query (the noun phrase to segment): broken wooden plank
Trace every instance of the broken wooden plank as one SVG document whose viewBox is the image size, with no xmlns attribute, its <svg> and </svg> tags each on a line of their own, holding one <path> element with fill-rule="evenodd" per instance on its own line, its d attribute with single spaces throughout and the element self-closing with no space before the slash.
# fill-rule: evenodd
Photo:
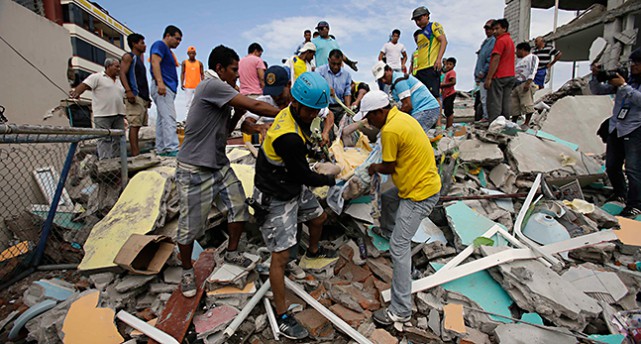
<svg viewBox="0 0 641 344">
<path fill-rule="evenodd" d="M 178 288 L 173 292 L 156 324 L 156 328 L 168 334 L 174 338 L 179 342 L 182 342 L 192 321 L 199 304 L 204 291 L 204 286 L 206 278 L 211 274 L 215 265 L 214 254 L 213 250 L 205 250 L 200 256 L 194 265 L 197 290 L 196 295 L 190 298 L 184 297 L 180 288 Z M 158 343 L 151 338 L 148 344 Z"/>
</svg>

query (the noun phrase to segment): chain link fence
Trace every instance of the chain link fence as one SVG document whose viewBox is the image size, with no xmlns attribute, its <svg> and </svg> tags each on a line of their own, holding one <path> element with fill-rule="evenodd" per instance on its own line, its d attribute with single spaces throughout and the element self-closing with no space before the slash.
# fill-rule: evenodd
<svg viewBox="0 0 641 344">
<path fill-rule="evenodd" d="M 7 284 L 32 272 L 34 268 L 46 264 L 78 264 L 83 256 L 82 247 L 94 224 L 107 214 L 114 205 L 127 182 L 127 156 L 125 132 L 120 130 L 18 125 L 0 125 L 0 208 L 0 284 Z M 113 152 L 99 159 L 97 153 L 97 146 L 112 146 Z"/>
</svg>

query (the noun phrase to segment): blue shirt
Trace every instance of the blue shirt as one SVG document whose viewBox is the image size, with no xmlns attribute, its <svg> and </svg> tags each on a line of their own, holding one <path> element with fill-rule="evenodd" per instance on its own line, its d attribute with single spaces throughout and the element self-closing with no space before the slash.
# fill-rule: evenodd
<svg viewBox="0 0 641 344">
<path fill-rule="evenodd" d="M 169 47 L 161 40 L 157 40 L 159 41 L 154 42 L 150 50 L 150 55 L 157 55 L 161 58 L 160 67 L 162 78 L 165 85 L 171 90 L 175 93 L 177 92 L 178 81 L 178 77 L 176 67 L 176 63 L 173 55 Z M 150 70 L 152 78 L 154 78 L 153 73 L 153 66 Z"/>
<path fill-rule="evenodd" d="M 609 122 L 609 132 L 612 133 L 616 128 L 617 132 L 617 137 L 621 137 L 629 134 L 641 126 L 641 83 L 639 79 L 633 80 L 631 79 L 629 84 L 625 86 L 616 88 L 608 83 L 601 83 L 593 76 L 589 83 L 590 88 L 593 94 L 615 94 L 615 102 L 612 116 Z M 622 108 L 627 108 L 628 112 L 624 119 L 617 118 Z"/>
<path fill-rule="evenodd" d="M 495 36 L 492 36 L 485 39 L 482 44 L 480 48 L 477 52 L 477 59 L 475 68 L 474 75 L 476 81 L 484 81 L 489 69 L 490 60 L 492 51 L 494 47 L 496 40 Z M 483 75 L 482 77 L 479 75 Z"/>
<path fill-rule="evenodd" d="M 345 96 L 351 96 L 351 85 L 352 79 L 350 73 L 341 67 L 340 71 L 335 75 L 331 70 L 328 64 L 321 66 L 316 68 L 316 72 L 320 74 L 328 83 L 331 89 L 333 88 L 336 96 L 343 101 Z M 331 104 L 337 104 L 333 97 L 329 99 Z"/>
<path fill-rule="evenodd" d="M 425 85 L 412 75 L 409 75 L 408 79 L 402 80 L 395 84 L 394 88 L 391 93 L 394 100 L 398 102 L 408 97 L 411 97 L 412 111 L 411 115 L 417 114 L 417 112 L 439 108 L 439 103 L 429 91 Z M 393 75 L 393 80 L 392 85 L 398 79 L 404 77 L 404 73 L 394 72 Z"/>
<path fill-rule="evenodd" d="M 315 58 L 317 67 L 325 65 L 328 63 L 329 54 L 332 50 L 336 49 L 340 49 L 339 45 L 335 40 L 330 37 L 324 39 L 319 36 L 311 40 L 316 46 Z"/>
</svg>

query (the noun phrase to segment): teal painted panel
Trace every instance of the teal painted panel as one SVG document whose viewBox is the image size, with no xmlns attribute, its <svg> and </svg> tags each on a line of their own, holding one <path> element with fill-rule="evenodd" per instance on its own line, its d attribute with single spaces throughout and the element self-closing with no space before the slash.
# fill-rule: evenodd
<svg viewBox="0 0 641 344">
<path fill-rule="evenodd" d="M 462 294 L 478 304 L 483 310 L 508 317 L 512 317 L 509 307 L 513 304 L 513 301 L 507 293 L 491 276 L 487 271 L 480 271 L 441 285 L 446 290 Z M 510 319 L 489 315 L 492 320 L 503 323 L 513 323 Z M 437 272 L 445 264 L 433 263 L 429 263 Z"/>
<path fill-rule="evenodd" d="M 591 339 L 610 344 L 621 344 L 625 338 L 626 337 L 622 334 L 612 334 L 608 335 L 589 335 L 588 338 Z"/>
<path fill-rule="evenodd" d="M 497 223 L 478 213 L 461 201 L 459 201 L 454 204 L 447 207 L 446 208 L 447 215 L 452 219 L 454 226 L 454 230 L 461 239 L 462 244 L 467 246 L 472 245 L 476 238 L 481 236 Z M 496 242 L 494 246 L 503 246 L 507 244 L 506 240 L 496 234 L 492 239 Z M 506 228 L 499 224 L 497 224 L 504 229 Z"/>
<path fill-rule="evenodd" d="M 529 129 L 525 132 L 527 133 L 536 136 L 540 138 L 546 139 L 562 144 L 570 148 L 575 151 L 578 151 L 579 147 L 579 145 L 562 139 L 557 137 L 556 136 L 546 132 L 540 130 L 536 131 L 532 130 L 533 129 Z"/>
<path fill-rule="evenodd" d="M 521 316 L 521 320 L 525 321 L 529 323 L 541 325 L 545 325 L 543 324 L 543 320 L 541 317 L 538 313 L 525 313 Z"/>
</svg>

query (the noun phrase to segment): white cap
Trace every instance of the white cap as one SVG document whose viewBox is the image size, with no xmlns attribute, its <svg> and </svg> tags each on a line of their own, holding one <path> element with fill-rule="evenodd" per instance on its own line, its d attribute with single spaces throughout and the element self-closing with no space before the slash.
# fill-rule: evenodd
<svg viewBox="0 0 641 344">
<path fill-rule="evenodd" d="M 301 48 L 299 52 L 300 53 L 302 53 L 308 51 L 316 51 L 316 47 L 314 43 L 310 42 L 306 42 Z"/>
<path fill-rule="evenodd" d="M 359 121 L 366 117 L 368 112 L 380 109 L 385 107 L 389 105 L 390 103 L 388 95 L 384 91 L 379 90 L 367 92 L 361 100 L 360 105 L 360 111 L 354 116 L 354 121 Z"/>
<path fill-rule="evenodd" d="M 376 81 L 377 80 L 378 80 L 384 76 L 385 69 L 386 63 L 382 61 L 378 61 L 372 68 L 372 73 Z"/>
</svg>

